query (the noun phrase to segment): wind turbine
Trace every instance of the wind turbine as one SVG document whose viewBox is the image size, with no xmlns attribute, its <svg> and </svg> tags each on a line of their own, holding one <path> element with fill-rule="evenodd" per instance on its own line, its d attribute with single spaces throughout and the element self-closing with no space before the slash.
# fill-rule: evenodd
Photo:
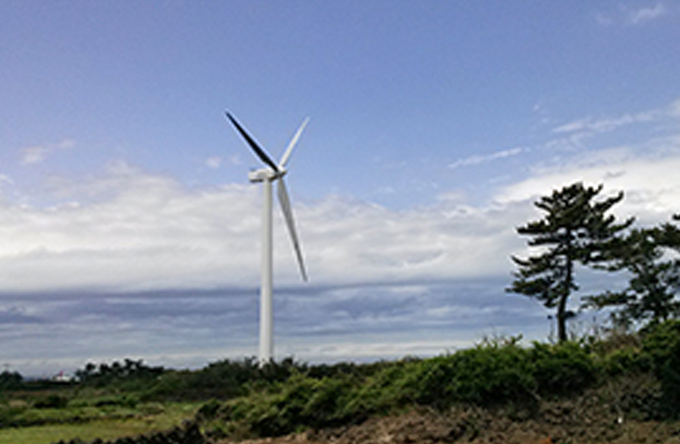
<svg viewBox="0 0 680 444">
<path fill-rule="evenodd" d="M 260 320 L 259 361 L 261 366 L 273 360 L 273 313 L 272 290 L 273 260 L 272 229 L 272 182 L 277 181 L 277 194 L 281 209 L 291 238 L 302 279 L 306 282 L 308 278 L 296 229 L 291 205 L 284 178 L 287 172 L 286 166 L 296 144 L 309 120 L 305 119 L 291 140 L 280 161 L 277 165 L 229 112 L 225 112 L 227 117 L 260 160 L 264 163 L 267 167 L 250 172 L 248 176 L 251 183 L 263 183 L 262 240 L 262 250 L 260 302 Z"/>
</svg>

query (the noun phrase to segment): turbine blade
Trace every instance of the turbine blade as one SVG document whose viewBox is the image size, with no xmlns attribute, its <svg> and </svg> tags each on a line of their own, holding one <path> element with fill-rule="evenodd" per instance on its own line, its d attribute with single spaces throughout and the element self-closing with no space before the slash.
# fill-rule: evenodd
<svg viewBox="0 0 680 444">
<path fill-rule="evenodd" d="M 293 245 L 297 259 L 302 278 L 306 283 L 308 279 L 299 240 L 297 234 L 289 197 L 283 178 L 278 179 L 277 193 L 280 204 Z"/>
<path fill-rule="evenodd" d="M 293 150 L 299 139 L 308 122 L 309 122 L 309 118 L 306 118 L 301 125 L 290 142 L 279 163 L 280 167 L 285 168 L 286 165 L 291 155 Z"/>
<path fill-rule="evenodd" d="M 276 172 L 280 171 L 278 167 L 274 162 L 257 143 L 245 130 L 239 123 L 230 113 L 226 112 L 225 114 L 241 135 L 260 159 L 269 166 Z"/>
</svg>

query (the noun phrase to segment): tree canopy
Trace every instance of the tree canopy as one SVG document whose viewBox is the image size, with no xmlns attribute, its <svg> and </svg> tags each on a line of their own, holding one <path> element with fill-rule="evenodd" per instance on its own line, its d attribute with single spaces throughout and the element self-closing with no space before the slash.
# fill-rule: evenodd
<svg viewBox="0 0 680 444">
<path fill-rule="evenodd" d="M 597 266 L 611 260 L 609 252 L 613 243 L 621 231 L 627 229 L 633 222 L 633 217 L 619 224 L 614 215 L 608 214 L 609 210 L 623 199 L 623 192 L 601 200 L 595 200 L 604 187 L 585 187 L 581 181 L 554 191 L 548 196 L 542 196 L 534 205 L 545 213 L 543 218 L 517 228 L 518 234 L 529 236 L 528 245 L 539 249 L 536 254 L 525 259 L 514 256 L 511 257 L 519 269 L 513 274 L 514 279 L 507 291 L 535 298 L 541 302 L 548 308 L 556 308 L 559 341 L 565 341 L 567 337 L 566 322 L 574 314 L 566 307 L 571 294 L 579 289 L 575 277 L 574 265 Z"/>
<path fill-rule="evenodd" d="M 628 285 L 624 290 L 616 292 L 608 291 L 601 295 L 589 297 L 585 306 L 600 308 L 615 307 L 611 317 L 617 325 L 629 327 L 634 322 L 645 324 L 656 324 L 680 316 L 680 302 L 675 298 L 680 288 L 680 229 L 672 223 L 665 223 L 658 227 L 631 230 L 628 235 L 618 240 L 609 253 L 613 262 L 610 269 L 614 271 L 627 270 L 631 277 Z M 676 214 L 674 220 L 680 219 Z"/>
</svg>

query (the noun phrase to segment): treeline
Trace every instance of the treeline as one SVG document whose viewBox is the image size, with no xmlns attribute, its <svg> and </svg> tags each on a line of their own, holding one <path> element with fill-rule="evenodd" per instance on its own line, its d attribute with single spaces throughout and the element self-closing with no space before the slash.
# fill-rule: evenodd
<svg viewBox="0 0 680 444">
<path fill-rule="evenodd" d="M 74 386 L 85 387 L 94 387 L 98 388 L 120 386 L 132 390 L 145 387 L 150 381 L 154 381 L 167 371 L 163 366 L 149 366 L 141 360 L 133 360 L 126 357 L 122 362 L 114 361 L 110 363 L 88 363 L 81 369 L 76 370 L 73 378 L 61 378 L 27 380 L 19 372 L 6 370 L 0 373 L 0 391 L 6 391 L 27 390 L 31 391 L 55 388 L 66 388 Z"/>
<path fill-rule="evenodd" d="M 278 361 L 272 361 L 261 367 L 256 359 L 251 357 L 239 360 L 231 360 L 227 359 L 212 363 L 202 369 L 193 371 L 168 371 L 151 387 L 143 395 L 143 400 L 178 401 L 198 401 L 208 399 L 226 400 L 247 395 L 254 391 L 263 390 L 290 380 L 293 376 L 303 374 L 314 379 L 335 378 L 363 378 L 369 376 L 390 365 L 387 361 L 365 364 L 347 363 L 311 365 L 288 358 Z"/>
<path fill-rule="evenodd" d="M 145 382 L 156 379 L 166 371 L 162 366 L 148 366 L 141 360 L 133 360 L 125 357 L 124 362 L 114 361 L 110 364 L 106 363 L 95 364 L 90 362 L 86 364 L 84 368 L 76 371 L 75 374 L 76 382 L 82 385 L 98 387 L 109 386 L 113 384 L 136 382 Z"/>
</svg>

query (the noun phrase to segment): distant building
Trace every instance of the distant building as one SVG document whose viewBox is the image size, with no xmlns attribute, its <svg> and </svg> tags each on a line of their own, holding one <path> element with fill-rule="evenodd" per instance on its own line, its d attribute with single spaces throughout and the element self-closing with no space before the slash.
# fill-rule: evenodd
<svg viewBox="0 0 680 444">
<path fill-rule="evenodd" d="M 52 381 L 57 382 L 73 382 L 75 379 L 73 375 L 67 374 L 63 372 L 65 371 L 62 371 L 56 375 L 52 377 Z"/>
</svg>

